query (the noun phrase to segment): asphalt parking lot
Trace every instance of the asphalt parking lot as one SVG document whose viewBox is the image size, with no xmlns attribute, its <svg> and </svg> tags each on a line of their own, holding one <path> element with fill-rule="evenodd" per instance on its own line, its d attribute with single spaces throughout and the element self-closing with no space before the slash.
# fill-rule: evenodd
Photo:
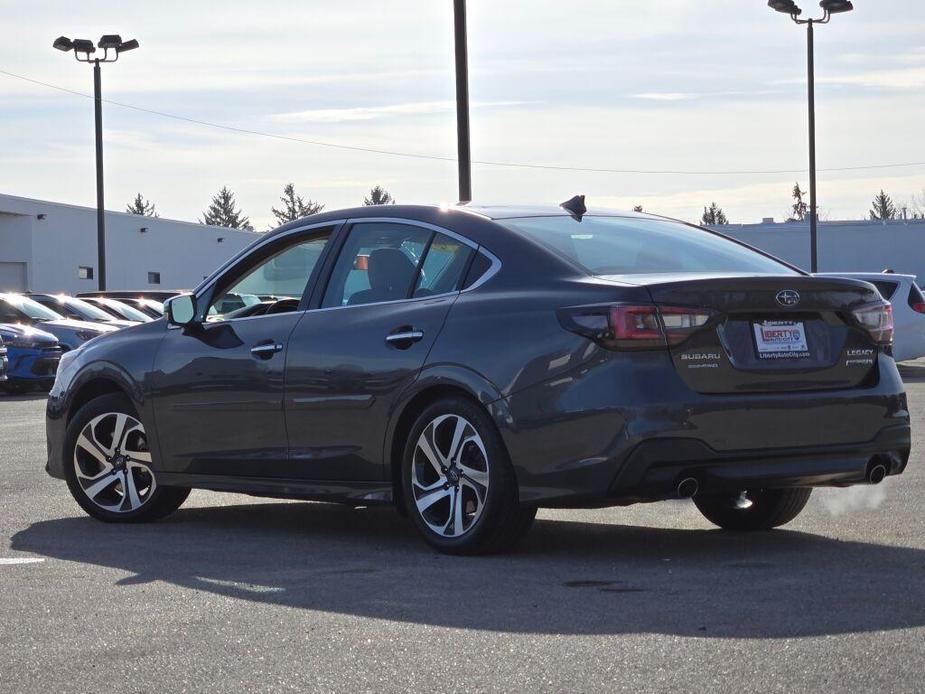
<svg viewBox="0 0 925 694">
<path fill-rule="evenodd" d="M 483 558 L 454 558 L 433 554 L 394 511 L 260 500 L 236 495 L 196 492 L 179 512 L 161 523 L 139 526 L 105 525 L 83 516 L 63 485 L 44 473 L 43 396 L 0 397 L 0 691 L 54 691 L 440 691 L 517 690 L 580 691 L 922 691 L 925 682 L 925 449 L 917 444 L 906 474 L 876 487 L 816 492 L 807 511 L 785 529 L 750 537 L 713 530 L 688 501 L 592 511 L 543 511 L 525 545 L 514 555 Z M 925 362 L 903 367 L 917 436 L 925 429 Z"/>
</svg>

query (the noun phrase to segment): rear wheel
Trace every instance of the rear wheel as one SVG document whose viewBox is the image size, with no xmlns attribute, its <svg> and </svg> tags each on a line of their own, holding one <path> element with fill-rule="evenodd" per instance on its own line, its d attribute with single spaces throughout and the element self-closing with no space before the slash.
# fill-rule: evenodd
<svg viewBox="0 0 925 694">
<path fill-rule="evenodd" d="M 147 434 L 130 401 L 121 394 L 109 394 L 92 400 L 79 410 L 67 428 L 65 455 L 67 484 L 77 503 L 92 517 L 108 522 L 140 522 L 157 520 L 176 510 L 188 496 L 189 488 L 165 487 L 158 484 L 149 449 Z"/>
<path fill-rule="evenodd" d="M 789 489 L 760 489 L 718 494 L 696 495 L 693 500 L 699 511 L 712 523 L 727 530 L 745 531 L 766 530 L 781 526 L 795 519 L 806 505 L 812 492 L 811 488 L 791 488 Z"/>
<path fill-rule="evenodd" d="M 469 554 L 499 552 L 509 548 L 527 532 L 536 514 L 536 508 L 520 506 L 515 476 L 502 441 L 492 421 L 478 405 L 464 398 L 449 397 L 435 402 L 420 415 L 412 428 L 405 448 L 402 469 L 403 494 L 408 513 L 428 543 L 444 553 Z"/>
</svg>

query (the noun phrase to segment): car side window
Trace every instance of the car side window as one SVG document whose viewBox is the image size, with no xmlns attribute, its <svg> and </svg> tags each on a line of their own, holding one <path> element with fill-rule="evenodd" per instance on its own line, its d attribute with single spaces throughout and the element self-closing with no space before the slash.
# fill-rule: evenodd
<svg viewBox="0 0 925 694">
<path fill-rule="evenodd" d="M 446 235 L 436 233 L 427 251 L 413 296 L 417 297 L 435 295 L 460 290 L 464 274 L 474 251 L 471 247 Z"/>
<path fill-rule="evenodd" d="M 322 308 L 375 303 L 409 298 L 425 251 L 433 232 L 420 227 L 397 223 L 368 222 L 356 224 L 351 229 L 344 245 L 340 251 L 322 300 Z"/>
<path fill-rule="evenodd" d="M 898 288 L 898 284 L 894 282 L 873 280 L 872 282 L 876 287 L 884 299 L 890 300 Z"/>
<path fill-rule="evenodd" d="M 330 236 L 330 229 L 307 238 L 303 237 L 268 250 L 269 255 L 263 255 L 220 284 L 209 305 L 207 319 L 211 321 L 295 311 L 298 307 L 312 273 L 316 267 Z"/>
</svg>

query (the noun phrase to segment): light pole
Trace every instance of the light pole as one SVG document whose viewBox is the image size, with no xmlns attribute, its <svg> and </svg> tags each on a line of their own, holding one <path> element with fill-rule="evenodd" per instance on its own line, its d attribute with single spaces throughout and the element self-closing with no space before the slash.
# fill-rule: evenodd
<svg viewBox="0 0 925 694">
<path fill-rule="evenodd" d="M 472 197 L 471 186 L 471 155 L 470 150 L 467 48 L 466 13 L 466 0 L 454 0 L 455 57 L 456 75 L 457 134 L 458 144 L 458 170 L 459 202 L 464 203 L 471 202 Z"/>
<path fill-rule="evenodd" d="M 101 76 L 100 63 L 117 61 L 120 54 L 138 47 L 138 41 L 133 39 L 125 42 L 117 35 L 103 35 L 95 47 L 91 40 L 81 39 L 72 40 L 61 35 L 53 42 L 53 47 L 64 52 L 72 51 L 79 62 L 92 63 L 94 80 L 96 180 L 97 198 L 97 219 L 98 289 L 103 292 L 106 288 L 105 216 L 104 210 L 103 160 L 102 153 L 102 121 Z M 103 57 L 90 58 L 96 51 L 96 46 L 104 50 Z"/>
<path fill-rule="evenodd" d="M 809 215 L 810 219 L 811 267 L 813 273 L 818 272 L 817 225 L 816 170 L 815 127 L 814 45 L 814 25 L 828 23 L 832 15 L 853 10 L 853 3 L 847 0 L 823 0 L 819 3 L 824 13 L 822 19 L 798 19 L 802 11 L 792 0 L 769 0 L 768 6 L 777 11 L 789 15 L 796 24 L 807 26 L 808 110 L 810 187 Z"/>
</svg>

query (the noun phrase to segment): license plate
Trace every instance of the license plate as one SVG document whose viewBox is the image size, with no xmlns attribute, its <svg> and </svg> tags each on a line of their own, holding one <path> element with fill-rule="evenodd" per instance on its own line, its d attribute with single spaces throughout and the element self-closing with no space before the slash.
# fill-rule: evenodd
<svg viewBox="0 0 925 694">
<path fill-rule="evenodd" d="M 757 350 L 759 358 L 765 359 L 784 358 L 800 358 L 810 356 L 803 322 L 781 321 L 765 321 L 753 323 Z"/>
</svg>

